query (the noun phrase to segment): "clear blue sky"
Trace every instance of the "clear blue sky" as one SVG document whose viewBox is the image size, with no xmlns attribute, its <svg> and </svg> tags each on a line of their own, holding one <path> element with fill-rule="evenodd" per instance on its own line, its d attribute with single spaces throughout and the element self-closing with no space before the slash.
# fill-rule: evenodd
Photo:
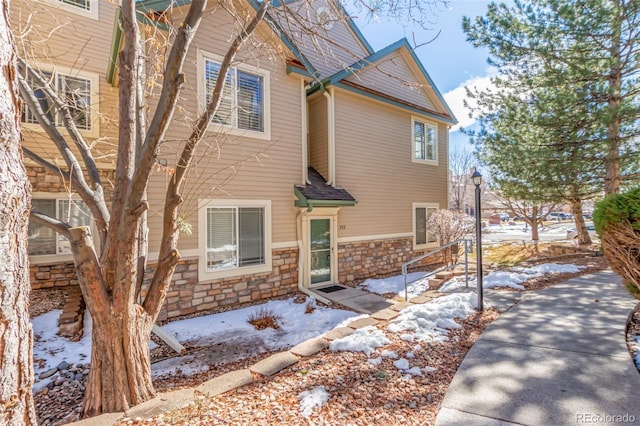
<svg viewBox="0 0 640 426">
<path fill-rule="evenodd" d="M 488 54 L 487 50 L 474 48 L 469 42 L 465 41 L 465 35 L 462 30 L 462 16 L 476 17 L 485 14 L 490 0 L 450 0 L 448 7 L 440 6 L 431 19 L 429 24 L 430 30 L 425 30 L 419 27 L 405 25 L 385 18 L 375 21 L 363 16 L 357 16 L 355 22 L 374 49 L 378 50 L 406 36 L 412 46 L 418 46 L 415 50 L 423 65 L 440 91 L 444 96 L 460 123 L 466 128 L 474 122 L 468 118 L 468 113 L 462 105 L 465 85 L 485 87 L 489 84 L 490 69 L 486 61 Z M 469 138 L 454 128 L 449 138 L 453 146 L 466 144 Z M 435 40 L 431 40 L 440 32 Z"/>
</svg>

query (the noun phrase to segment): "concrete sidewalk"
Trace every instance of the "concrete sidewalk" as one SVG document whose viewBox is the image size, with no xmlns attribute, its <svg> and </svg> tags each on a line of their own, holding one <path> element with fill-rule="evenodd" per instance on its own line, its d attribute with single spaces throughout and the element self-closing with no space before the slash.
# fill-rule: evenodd
<svg viewBox="0 0 640 426">
<path fill-rule="evenodd" d="M 579 277 L 523 297 L 521 302 L 502 315 L 488 327 L 466 356 L 448 389 L 435 425 L 509 425 L 640 424 L 640 376 L 627 349 L 625 335 L 627 318 L 638 301 L 631 297 L 621 283 L 621 279 L 609 270 Z"/>
</svg>

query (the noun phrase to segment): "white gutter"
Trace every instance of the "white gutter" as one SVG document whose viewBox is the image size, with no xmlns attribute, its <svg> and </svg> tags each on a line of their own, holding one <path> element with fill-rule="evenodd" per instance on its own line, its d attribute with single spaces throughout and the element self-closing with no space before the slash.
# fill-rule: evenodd
<svg viewBox="0 0 640 426">
<path fill-rule="evenodd" d="M 335 186 L 335 131 L 334 108 L 334 90 L 332 86 L 326 91 L 322 92 L 327 101 L 328 139 L 328 174 L 327 185 Z"/>
</svg>

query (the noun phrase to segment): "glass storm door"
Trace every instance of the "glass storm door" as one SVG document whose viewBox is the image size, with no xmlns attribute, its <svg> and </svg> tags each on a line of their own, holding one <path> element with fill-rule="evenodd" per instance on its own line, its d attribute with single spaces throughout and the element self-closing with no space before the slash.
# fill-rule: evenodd
<svg viewBox="0 0 640 426">
<path fill-rule="evenodd" d="M 331 281 L 331 219 L 310 219 L 310 280 L 311 284 L 321 283 Z"/>
</svg>

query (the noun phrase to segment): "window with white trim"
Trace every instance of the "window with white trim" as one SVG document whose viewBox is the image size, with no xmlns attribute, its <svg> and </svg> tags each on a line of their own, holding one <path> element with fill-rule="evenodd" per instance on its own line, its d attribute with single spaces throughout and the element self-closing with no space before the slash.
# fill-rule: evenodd
<svg viewBox="0 0 640 426">
<path fill-rule="evenodd" d="M 78 129 L 92 131 L 92 111 L 93 96 L 92 87 L 94 83 L 94 79 L 77 75 L 66 74 L 59 72 L 44 72 L 40 71 L 42 78 L 48 82 L 50 86 L 62 100 L 66 103 Z M 41 107 L 45 112 L 49 119 L 55 122 L 59 126 L 63 125 L 62 114 L 56 113 L 54 104 L 48 99 L 42 86 L 38 86 L 30 77 L 28 80 Z M 22 112 L 22 122 L 30 124 L 37 124 L 38 122 L 34 113 L 25 105 Z"/>
<path fill-rule="evenodd" d="M 53 3 L 53 4 L 71 12 L 87 16 L 94 19 L 98 19 L 99 17 L 98 8 L 99 10 L 99 0 L 43 0 L 49 3 Z"/>
<path fill-rule="evenodd" d="M 33 198 L 32 203 L 33 209 L 49 216 L 56 218 L 73 226 L 90 226 L 91 222 L 91 215 L 89 209 L 83 201 L 66 198 L 62 199 L 41 199 Z M 28 253 L 30 256 L 47 255 L 56 255 L 71 254 L 70 242 L 67 238 L 48 227 L 30 220 L 28 230 Z"/>
<path fill-rule="evenodd" d="M 265 132 L 265 76 L 258 72 L 250 72 L 233 66 L 229 71 L 225 81 L 221 102 L 213 120 L 213 122 L 239 129 L 260 132 Z M 205 106 L 210 101 L 212 92 L 218 77 L 220 69 L 220 63 L 212 59 L 204 58 L 205 96 Z"/>
<path fill-rule="evenodd" d="M 428 218 L 432 214 L 438 209 L 437 205 L 431 204 L 413 204 L 414 231 L 414 246 L 418 247 L 427 245 L 437 242 L 435 234 L 429 231 L 427 224 Z"/>
<path fill-rule="evenodd" d="M 420 162 L 428 162 L 432 163 L 437 161 L 437 126 L 412 118 L 412 125 L 413 160 Z"/>
<path fill-rule="evenodd" d="M 266 265 L 267 238 L 265 225 L 266 219 L 266 210 L 264 206 L 257 205 L 255 206 L 211 207 L 206 207 L 206 270 L 210 272 L 228 269 L 262 265 Z"/>
</svg>

